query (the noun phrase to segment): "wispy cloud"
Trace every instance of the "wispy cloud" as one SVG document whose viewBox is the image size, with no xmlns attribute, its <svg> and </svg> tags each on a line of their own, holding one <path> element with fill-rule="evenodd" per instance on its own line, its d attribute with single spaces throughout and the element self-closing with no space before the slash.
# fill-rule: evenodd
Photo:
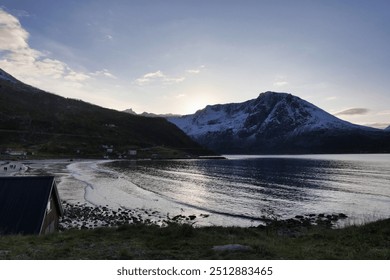
<svg viewBox="0 0 390 280">
<path fill-rule="evenodd" d="M 205 67 L 205 65 L 203 65 L 199 66 L 200 67 L 194 69 L 190 69 L 186 70 L 186 73 L 193 74 L 199 74 Z"/>
<path fill-rule="evenodd" d="M 158 70 L 158 71 L 150 73 L 145 74 L 143 77 L 143 78 L 147 79 L 162 78 L 167 77 L 161 72 L 163 71 Z"/>
<path fill-rule="evenodd" d="M 106 69 L 102 69 L 102 70 L 91 73 L 90 74 L 90 75 L 95 76 L 101 76 L 113 79 L 117 79 L 117 77 L 111 73 Z"/>
<path fill-rule="evenodd" d="M 278 82 L 274 82 L 273 85 L 277 87 L 282 87 L 288 84 L 288 82 L 284 81 L 276 81 Z"/>
<path fill-rule="evenodd" d="M 162 71 L 158 70 L 158 71 L 145 74 L 141 77 L 135 80 L 136 84 L 141 86 L 156 83 L 169 84 L 173 84 L 183 82 L 185 79 L 185 77 L 177 77 L 169 76 L 163 73 Z"/>
<path fill-rule="evenodd" d="M 27 11 L 25 10 L 16 9 L 14 9 L 10 12 L 15 15 L 16 15 L 17 18 L 24 18 L 33 16 Z"/>
<path fill-rule="evenodd" d="M 287 85 L 289 83 L 285 80 L 287 79 L 283 76 L 278 76 L 274 79 L 273 86 L 278 87 L 283 87 Z"/>
<path fill-rule="evenodd" d="M 335 114 L 336 116 L 341 115 L 363 115 L 368 113 L 369 111 L 369 109 L 365 108 L 350 108 L 352 109 L 347 109 L 339 112 Z"/>
<path fill-rule="evenodd" d="M 8 9 L 4 6 L 0 6 L 0 10 L 3 10 L 7 12 L 8 13 L 13 14 L 18 18 L 26 17 L 30 17 L 32 16 L 28 11 L 20 9 Z"/>
<path fill-rule="evenodd" d="M 81 83 L 92 77 L 87 73 L 81 71 L 77 71 L 68 66 L 65 62 L 48 57 L 48 55 L 30 47 L 28 42 L 29 34 L 22 26 L 17 18 L 4 10 L 0 8 L 0 67 L 9 72 L 16 77 L 35 86 L 45 86 L 50 85 L 57 87 L 62 83 L 71 88 L 73 82 L 75 87 L 79 88 Z"/>
<path fill-rule="evenodd" d="M 385 110 L 387 111 L 381 111 L 376 114 L 378 115 L 390 115 L 390 110 Z"/>
<path fill-rule="evenodd" d="M 140 77 L 135 80 L 134 83 L 140 86 L 142 86 L 154 84 L 160 84 L 167 85 L 180 83 L 191 77 L 192 75 L 196 75 L 202 72 L 202 70 L 206 68 L 205 64 L 200 66 L 196 68 L 194 68 L 188 69 L 184 71 L 179 75 L 176 76 L 170 75 L 165 74 L 164 72 L 160 70 L 153 72 L 147 73 Z"/>
<path fill-rule="evenodd" d="M 72 71 L 70 71 L 64 78 L 69 81 L 81 82 L 86 80 L 90 78 L 90 76 L 86 74 L 78 72 Z"/>
<path fill-rule="evenodd" d="M 190 69 L 185 71 L 188 73 L 193 74 L 199 74 L 201 71 L 198 69 Z"/>
<path fill-rule="evenodd" d="M 331 96 L 326 98 L 324 98 L 328 101 L 336 100 L 339 98 L 335 96 Z"/>
</svg>

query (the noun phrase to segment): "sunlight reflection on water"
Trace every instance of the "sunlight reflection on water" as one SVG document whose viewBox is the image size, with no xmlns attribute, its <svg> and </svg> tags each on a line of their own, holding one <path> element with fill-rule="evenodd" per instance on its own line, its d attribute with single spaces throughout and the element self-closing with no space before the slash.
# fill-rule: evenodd
<svg viewBox="0 0 390 280">
<path fill-rule="evenodd" d="M 123 173 L 135 184 L 172 201 L 177 202 L 213 213 L 246 219 L 255 219 L 265 214 L 273 214 L 283 218 L 287 218 L 297 215 L 313 213 L 344 213 L 352 217 L 373 216 L 373 220 L 390 216 L 390 155 L 306 155 L 304 156 L 228 156 L 229 160 L 183 160 L 161 161 L 121 161 L 109 163 L 108 167 Z"/>
</svg>

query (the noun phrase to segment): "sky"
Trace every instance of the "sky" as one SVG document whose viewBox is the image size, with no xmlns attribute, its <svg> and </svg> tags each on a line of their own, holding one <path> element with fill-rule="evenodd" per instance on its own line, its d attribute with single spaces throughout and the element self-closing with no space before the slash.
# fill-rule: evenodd
<svg viewBox="0 0 390 280">
<path fill-rule="evenodd" d="M 306 100 L 342 119 L 355 123 L 383 128 L 390 125 L 390 1 L 369 0 L 294 0 L 195 0 L 66 0 L 0 0 L 0 67 L 21 81 L 62 96 L 79 99 L 105 107 L 119 110 L 132 109 L 138 113 L 142 112 L 188 114 L 209 105 L 244 101 L 255 98 L 263 91 L 287 92 Z"/>
</svg>

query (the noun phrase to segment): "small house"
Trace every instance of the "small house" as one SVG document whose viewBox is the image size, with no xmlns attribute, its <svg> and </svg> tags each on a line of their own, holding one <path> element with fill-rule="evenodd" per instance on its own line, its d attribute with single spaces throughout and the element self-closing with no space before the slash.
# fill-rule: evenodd
<svg viewBox="0 0 390 280">
<path fill-rule="evenodd" d="M 16 176 L 14 177 L 0 177 L 0 235 L 7 234 L 33 234 L 40 235 L 54 232 L 58 229 L 59 219 L 63 214 L 63 210 L 55 181 L 53 176 Z"/>
</svg>

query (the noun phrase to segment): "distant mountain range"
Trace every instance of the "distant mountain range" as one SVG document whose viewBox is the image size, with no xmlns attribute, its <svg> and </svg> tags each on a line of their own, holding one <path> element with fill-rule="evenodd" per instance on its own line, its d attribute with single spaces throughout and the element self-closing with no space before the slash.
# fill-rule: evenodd
<svg viewBox="0 0 390 280">
<path fill-rule="evenodd" d="M 369 153 L 390 152 L 390 128 L 384 130 L 356 125 L 342 120 L 330 114 L 310 103 L 297 97 L 286 93 L 266 92 L 261 94 L 257 98 L 241 103 L 208 106 L 194 114 L 177 117 L 169 117 L 168 120 L 176 125 L 200 144 L 219 153 L 267 154 L 326 153 Z"/>
<path fill-rule="evenodd" d="M 25 151 L 40 156 L 63 156 L 100 157 L 107 153 L 113 156 L 126 155 L 129 149 L 135 149 L 139 151 L 139 155 L 158 152 L 167 156 L 210 155 L 210 151 L 203 148 L 174 125 L 163 118 L 149 118 L 132 115 L 117 111 L 104 108 L 78 100 L 61 97 L 27 85 L 19 81 L 4 71 L 0 69 L 0 152 L 4 153 L 8 150 Z"/>
<path fill-rule="evenodd" d="M 130 109 L 123 112 L 104 108 L 78 100 L 61 97 L 30 86 L 19 81 L 4 71 L 0 69 L 0 152 L 7 150 L 21 150 L 43 156 L 65 156 L 98 157 L 108 152 L 116 155 L 125 154 L 130 148 L 149 153 L 162 152 L 169 156 L 206 155 L 213 154 L 210 149 L 218 153 L 267 154 L 326 153 L 369 153 L 390 152 L 390 127 L 384 130 L 376 129 L 357 125 L 341 120 L 308 102 L 290 94 L 270 92 L 261 93 L 258 98 L 241 103 L 218 105 L 210 105 L 194 114 L 182 116 L 144 113 L 140 116 Z"/>
<path fill-rule="evenodd" d="M 147 117 L 157 117 L 166 118 L 175 117 L 179 117 L 182 115 L 176 114 L 169 114 L 171 113 L 165 114 L 156 114 L 152 113 L 144 112 L 140 114 L 138 114 L 130 108 L 123 111 L 123 112 L 128 113 L 134 115 L 142 116 Z"/>
</svg>

